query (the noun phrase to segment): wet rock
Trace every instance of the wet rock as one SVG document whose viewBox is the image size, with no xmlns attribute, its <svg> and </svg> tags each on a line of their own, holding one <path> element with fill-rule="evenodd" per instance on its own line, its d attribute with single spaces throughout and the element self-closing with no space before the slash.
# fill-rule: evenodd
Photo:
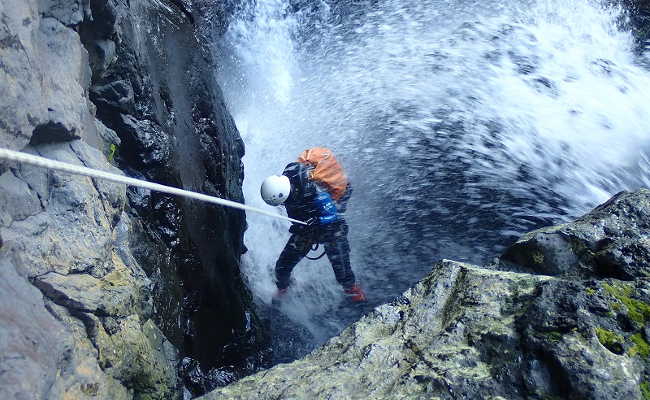
<svg viewBox="0 0 650 400">
<path fill-rule="evenodd" d="M 87 46 L 91 60 L 90 61 L 95 79 L 101 76 L 115 59 L 116 55 L 116 43 L 112 40 L 104 39 L 100 39 L 91 42 Z"/>
<path fill-rule="evenodd" d="M 129 115 L 122 114 L 120 123 L 117 129 L 121 132 L 125 144 L 128 148 L 128 153 L 124 154 L 135 164 L 141 169 L 147 171 L 156 178 L 161 178 L 153 173 L 157 169 L 171 169 L 170 165 L 172 154 L 172 145 L 170 136 L 155 122 L 148 120 L 139 120 Z"/>
<path fill-rule="evenodd" d="M 200 38 L 211 23 L 213 2 L 165 1 L 166 8 L 142 1 L 132 1 L 127 9 L 122 3 L 110 4 L 99 12 L 109 14 L 111 34 L 101 19 L 84 22 L 80 28 L 82 40 L 90 48 L 96 48 L 104 40 L 112 40 L 116 46 L 110 62 L 90 50 L 93 75 L 91 98 L 97 107 L 97 116 L 107 128 L 119 134 L 120 142 L 115 161 L 130 175 L 165 184 L 241 201 L 243 144 L 212 75 L 215 65 L 205 44 Z M 129 210 L 138 234 L 129 241 L 137 260 L 153 281 L 154 317 L 166 336 L 179 348 L 181 356 L 197 360 L 199 369 L 180 368 L 181 373 L 203 374 L 201 379 L 206 385 L 188 385 L 195 395 L 225 380 L 210 375 L 224 369 L 238 377 L 255 370 L 263 362 L 258 356 L 266 342 L 252 299 L 242 280 L 239 270 L 239 257 L 243 250 L 244 213 L 138 189 L 128 189 Z M 90 2 L 95 16 L 95 2 Z"/>
<path fill-rule="evenodd" d="M 98 107 L 105 106 L 112 106 L 126 112 L 132 111 L 134 107 L 134 94 L 130 82 L 122 80 L 109 82 L 105 85 L 95 86 L 91 89 L 91 98 Z"/>
<path fill-rule="evenodd" d="M 526 234 L 507 250 L 501 258 L 502 267 L 518 269 L 527 272 L 587 279 L 592 278 L 602 279 L 608 277 L 627 280 L 650 277 L 650 242 L 647 238 L 650 232 L 650 190 L 642 189 L 633 193 L 622 192 L 588 214 L 571 223 L 545 228 Z"/>
<path fill-rule="evenodd" d="M 593 399 L 640 398 L 639 381 L 647 380 L 648 359 L 632 350 L 637 332 L 625 332 L 612 314 L 592 305 L 599 303 L 607 308 L 618 301 L 607 292 L 606 282 L 579 283 L 543 276 L 490 270 L 451 261 L 443 261 L 435 266 L 431 274 L 403 295 L 400 301 L 382 305 L 305 358 L 246 378 L 206 395 L 201 399 L 250 399 L 328 398 L 335 399 L 397 398 L 427 399 L 488 398 L 526 399 L 531 398 L 588 398 Z M 616 355 L 599 341 L 598 329 L 606 329 L 621 337 L 626 351 Z M 633 291 L 632 296 L 642 296 L 648 283 L 644 283 Z M 611 285 L 625 285 L 620 281 L 611 281 Z"/>
</svg>

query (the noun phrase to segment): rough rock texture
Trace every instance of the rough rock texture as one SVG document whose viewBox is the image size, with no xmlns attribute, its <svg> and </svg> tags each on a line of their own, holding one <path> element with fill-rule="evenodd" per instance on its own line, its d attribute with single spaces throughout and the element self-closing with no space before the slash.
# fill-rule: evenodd
<svg viewBox="0 0 650 400">
<path fill-rule="evenodd" d="M 177 379 L 173 362 L 177 353 L 153 322 L 149 280 L 133 257 L 129 246 L 130 218 L 125 212 L 126 194 L 124 187 L 82 177 L 76 177 L 25 166 L 17 166 L 0 176 L 0 192 L 4 200 L 0 209 L 0 231 L 3 241 L 0 253 L 4 285 L 0 295 L 3 305 L 0 347 L 3 373 L 0 377 L 0 398 L 134 398 L 170 398 L 177 389 Z M 28 151 L 61 161 L 117 172 L 100 152 L 81 141 L 27 147 Z"/>
<path fill-rule="evenodd" d="M 582 218 L 570 223 L 536 230 L 525 235 L 507 250 L 501 258 L 502 267 L 507 267 L 511 263 L 518 265 L 525 272 L 583 278 L 614 278 L 628 280 L 639 278 L 650 278 L 650 197 L 650 190 L 644 189 L 634 193 L 620 193 Z"/>
<path fill-rule="evenodd" d="M 9 163 L 0 164 L 0 399 L 171 399 L 180 397 L 183 378 L 195 394 L 231 380 L 258 367 L 264 342 L 247 288 L 238 273 L 245 219 L 241 213 L 90 179 Z M 171 0 L 8 0 L 0 2 L 0 146 L 29 152 L 65 162 L 139 177 L 242 201 L 241 187 L 243 146 L 213 78 L 214 61 L 199 39 L 215 21 L 203 21 L 207 3 Z M 207 373 L 189 378 L 176 374 L 187 370 L 188 363 Z"/>
<path fill-rule="evenodd" d="M 108 129 L 117 133 L 120 141 L 116 151 L 116 161 L 133 175 L 157 182 L 243 202 L 241 187 L 243 172 L 241 161 L 244 151 L 243 143 L 226 108 L 213 74 L 214 64 L 207 46 L 210 42 L 204 37 L 205 25 L 213 24 L 201 13 L 209 6 L 200 2 L 170 1 L 163 8 L 147 1 L 131 1 L 128 9 L 120 2 L 99 9 L 103 17 L 84 22 L 80 27 L 81 39 L 90 50 L 93 81 L 88 92 L 97 107 L 97 116 Z M 240 276 L 239 259 L 243 251 L 244 213 L 237 211 L 140 190 L 129 190 L 127 194 L 137 227 L 132 242 L 135 256 L 154 283 L 153 297 L 156 321 L 166 335 L 179 349 L 184 360 L 181 366 L 187 386 L 195 393 L 201 393 L 217 384 L 227 383 L 244 373 L 251 373 L 263 360 L 264 336 L 252 304 L 252 299 Z M 220 376 L 216 380 L 209 378 L 197 382 L 195 378 L 206 374 Z M 188 364 L 196 366 L 191 374 L 186 374 Z M 205 374 L 194 373 L 199 367 Z"/>
<path fill-rule="evenodd" d="M 631 280 L 603 279 L 581 280 L 496 270 L 445 260 L 436 265 L 430 275 L 391 303 L 381 306 L 303 359 L 258 373 L 206 395 L 201 399 L 295 399 L 304 398 L 361 399 L 647 399 L 650 391 L 650 281 L 634 271 L 632 261 L 641 268 L 649 264 L 650 259 L 614 257 L 609 265 L 616 271 L 628 271 Z M 650 217 L 650 191 L 643 190 L 635 193 L 623 193 L 574 223 L 548 229 L 554 233 L 567 228 L 576 237 L 598 241 L 608 237 L 609 251 L 617 255 L 616 249 L 643 244 L 647 236 L 644 226 Z M 597 256 L 564 265 L 559 261 L 556 269 L 569 276 L 579 276 L 591 267 L 593 278 L 601 270 Z M 568 248 L 558 238 L 545 248 L 545 257 L 558 260 L 580 260 L 579 253 L 567 259 Z M 536 235 L 532 232 L 515 245 L 521 255 L 535 256 L 537 248 L 521 247 L 521 243 Z"/>
<path fill-rule="evenodd" d="M 70 139 L 94 133 L 89 125 L 92 120 L 89 102 L 85 95 L 90 79 L 90 70 L 87 60 L 87 53 L 79 40 L 78 34 L 67 26 L 80 23 L 88 7 L 72 6 L 72 1 L 5 0 L 0 3 L 0 96 L 3 100 L 3 106 L 0 110 L 0 146 L 21 150 L 30 140 L 39 141 Z"/>
</svg>

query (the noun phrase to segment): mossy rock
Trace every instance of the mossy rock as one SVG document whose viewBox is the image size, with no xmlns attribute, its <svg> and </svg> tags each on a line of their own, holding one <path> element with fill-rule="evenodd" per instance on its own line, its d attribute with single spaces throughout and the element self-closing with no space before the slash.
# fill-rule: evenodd
<svg viewBox="0 0 650 400">
<path fill-rule="evenodd" d="M 632 284 L 624 283 L 603 283 L 603 287 L 608 294 L 616 299 L 626 307 L 628 317 L 634 322 L 640 326 L 645 326 L 646 321 L 650 321 L 650 304 L 644 302 L 631 297 L 635 294 L 635 290 Z M 612 308 L 618 311 L 621 306 L 616 303 L 612 303 Z"/>
<path fill-rule="evenodd" d="M 630 340 L 635 344 L 630 348 L 629 353 L 632 357 L 633 356 L 637 355 L 643 358 L 648 358 L 650 355 L 650 346 L 640 333 L 638 333 L 631 336 Z"/>
<path fill-rule="evenodd" d="M 612 352 L 619 355 L 624 353 L 623 345 L 624 339 L 622 336 L 615 333 L 606 329 L 599 327 L 595 328 L 597 338 L 603 346 Z"/>
<path fill-rule="evenodd" d="M 640 383 L 640 390 L 642 395 L 642 399 L 645 400 L 650 400 L 650 382 L 645 381 Z"/>
</svg>

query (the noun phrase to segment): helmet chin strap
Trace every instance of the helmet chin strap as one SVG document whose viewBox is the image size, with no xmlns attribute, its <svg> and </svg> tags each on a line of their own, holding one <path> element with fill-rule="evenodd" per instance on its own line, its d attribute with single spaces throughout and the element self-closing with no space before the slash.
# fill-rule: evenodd
<svg viewBox="0 0 650 400">
<path fill-rule="evenodd" d="M 79 175 L 147 189 L 169 194 L 180 196 L 227 207 L 248 211 L 299 224 L 307 225 L 305 222 L 233 201 L 173 187 L 159 184 L 98 170 L 53 160 L 21 152 L 13 151 L 8 149 L 0 148 L 0 159 L 21 163 L 58 171 L 64 172 L 75 175 Z"/>
</svg>

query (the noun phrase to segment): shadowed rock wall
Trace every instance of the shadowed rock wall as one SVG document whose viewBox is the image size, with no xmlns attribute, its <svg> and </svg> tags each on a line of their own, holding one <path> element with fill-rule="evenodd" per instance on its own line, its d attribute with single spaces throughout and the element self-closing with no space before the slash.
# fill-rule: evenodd
<svg viewBox="0 0 650 400">
<path fill-rule="evenodd" d="M 21 165 L 2 163 L 0 167 L 0 301 L 0 398 L 174 398 L 180 396 L 183 380 L 195 394 L 227 382 L 258 367 L 265 339 L 261 333 L 249 293 L 240 276 L 239 265 L 245 221 L 243 213 L 99 181 Z M 128 175 L 241 201 L 243 145 L 213 78 L 214 61 L 206 47 L 209 37 L 228 14 L 208 3 L 162 0 L 7 0 L 0 3 L 0 145 L 62 161 Z M 208 380 L 199 371 L 210 371 Z"/>
</svg>

